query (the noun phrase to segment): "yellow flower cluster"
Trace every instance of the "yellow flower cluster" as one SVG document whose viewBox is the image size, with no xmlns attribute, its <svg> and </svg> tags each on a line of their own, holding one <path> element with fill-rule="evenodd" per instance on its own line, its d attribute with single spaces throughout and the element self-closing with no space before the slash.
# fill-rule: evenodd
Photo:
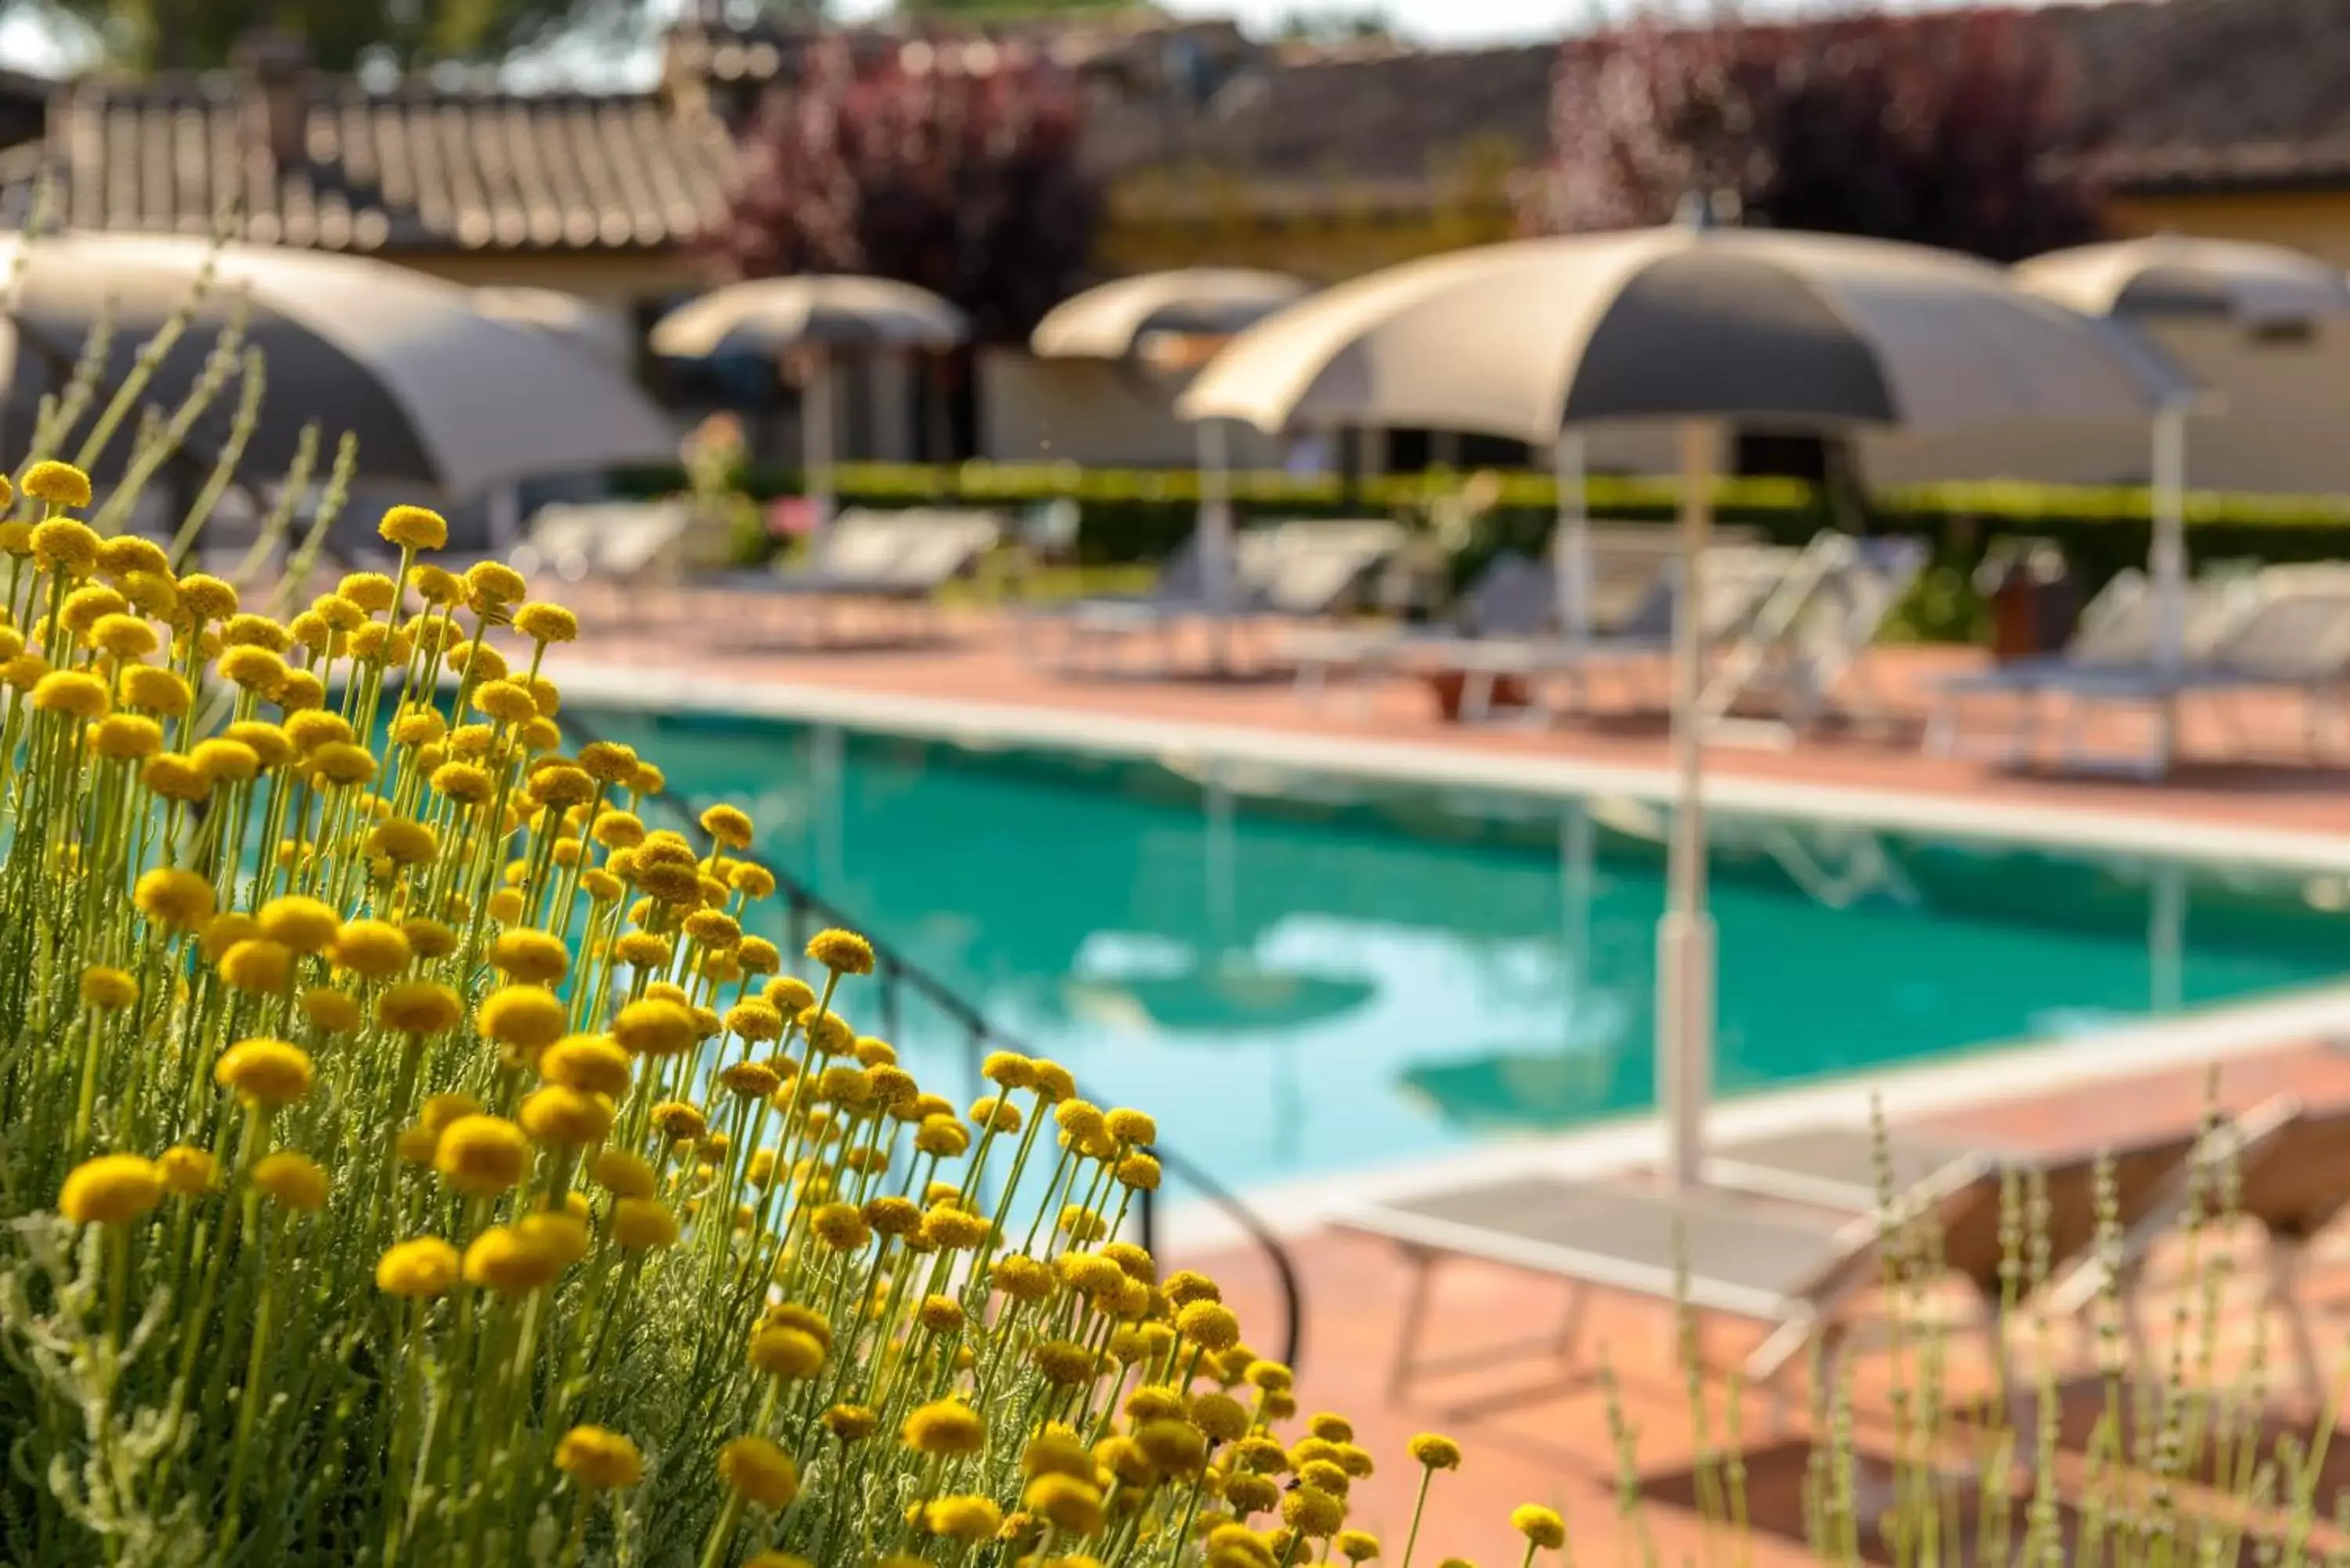
<svg viewBox="0 0 2350 1568">
<path fill-rule="evenodd" d="M 961 1113 L 843 1012 L 877 956 L 863 936 L 827 929 L 786 953 L 750 815 L 726 804 L 660 827 L 666 780 L 623 744 L 568 744 L 544 656 L 578 626 L 494 562 L 453 574 L 421 558 L 447 537 L 438 515 L 399 506 L 380 523 L 399 570 L 349 575 L 291 615 L 246 609 L 241 589 L 73 519 L 88 481 L 50 464 L 26 481 L 47 515 L 12 534 L 0 646 L 0 763 L 8 834 L 0 876 L 0 1015 L 15 1032 L 0 1062 L 6 1182 L 88 1238 L 88 1290 L 40 1290 L 45 1340 L 87 1350 L 53 1378 L 0 1370 L 0 1408 L 26 1412 L 0 1509 L 82 1563 L 114 1554 L 88 1532 L 130 1504 L 73 1490 L 138 1470 L 137 1502 L 208 1560 L 454 1562 L 907 1564 L 999 1547 L 1008 1563 L 1271 1568 L 1378 1549 L 1346 1525 L 1349 1487 L 1373 1468 L 1341 1421 L 1289 1443 L 1273 1435 L 1295 1411 L 1289 1371 L 1253 1353 L 1216 1286 L 1116 1238 L 1159 1177 L 1149 1116 L 1094 1106 L 1060 1064 L 998 1052 L 983 1066 L 994 1092 Z M 1426 1437 L 1411 1451 L 1430 1473 L 1459 1465 L 1458 1449 Z M 32 1267 L 22 1225 L 0 1247 Z"/>
</svg>

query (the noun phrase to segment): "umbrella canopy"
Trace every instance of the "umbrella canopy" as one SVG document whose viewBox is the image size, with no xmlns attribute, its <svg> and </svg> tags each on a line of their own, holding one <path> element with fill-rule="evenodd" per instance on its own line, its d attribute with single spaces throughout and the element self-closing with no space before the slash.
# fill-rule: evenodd
<svg viewBox="0 0 2350 1568">
<path fill-rule="evenodd" d="M 2317 259 L 2287 248 L 2259 244 L 2159 235 L 2048 253 L 2018 265 L 2012 274 L 2020 287 L 2092 316 L 2140 318 L 2216 317 L 2251 327 L 2304 324 L 2329 317 L 2350 317 L 2350 276 Z"/>
<path fill-rule="evenodd" d="M 625 367 L 633 361 L 637 343 L 627 323 L 618 312 L 582 296 L 559 290 L 525 286 L 477 287 L 473 293 L 476 307 L 485 316 L 566 337 L 612 365 Z"/>
<path fill-rule="evenodd" d="M 302 423 L 319 421 L 330 444 L 344 431 L 356 434 L 360 478 L 428 488 L 459 499 L 508 481 L 673 457 L 675 440 L 666 419 L 629 379 L 567 340 L 481 314 L 470 290 L 388 264 L 356 256 L 234 245 L 217 253 L 214 284 L 149 389 L 148 400 L 170 408 L 183 400 L 241 293 L 249 303 L 248 340 L 264 354 L 267 394 L 245 460 L 254 472 L 281 471 L 292 460 Z M 5 328 L 16 426 L 43 391 L 54 390 L 109 303 L 116 321 L 110 381 L 128 372 L 140 346 L 185 302 L 212 247 L 201 238 L 66 234 L 33 239 L 0 235 L 0 272 L 15 265 L 23 245 L 25 272 L 13 327 Z M 216 404 L 196 433 L 213 440 L 226 426 L 234 394 Z M 122 440 L 109 454 L 118 463 L 130 442 Z"/>
<path fill-rule="evenodd" d="M 1178 400 L 1186 418 L 1238 420 L 1270 431 L 1299 425 L 1358 423 L 1476 431 L 1547 445 L 1567 422 L 1700 417 L 1792 431 L 1875 424 L 1933 429 L 2003 417 L 2144 414 L 2186 387 L 2184 376 L 2128 334 L 2015 289 L 1997 268 L 1918 246 L 1792 233 L 1673 226 L 1599 235 L 1527 241 L 1457 252 L 1370 275 L 1295 305 L 1239 335 Z"/>
<path fill-rule="evenodd" d="M 1074 296 L 1049 311 L 1031 335 L 1031 349 L 1038 358 L 1118 360 L 1136 357 L 1153 335 L 1220 338 L 1238 332 L 1310 293 L 1310 285 L 1287 275 L 1256 270 L 1198 267 L 1152 273 L 1118 279 Z"/>
<path fill-rule="evenodd" d="M 1717 449 L 1725 424 L 1804 431 L 1878 424 L 1933 428 L 2017 418 L 2152 417 L 2179 405 L 2192 384 L 2134 333 L 2018 290 L 1999 269 L 1924 248 L 1845 238 L 1690 225 L 1499 245 L 1445 255 L 1378 273 L 1297 304 L 1238 336 L 1178 401 L 1186 417 L 1278 430 L 1311 423 L 1369 423 L 1479 431 L 1548 444 L 1566 427 L 1598 421 L 1672 421 L 1681 428 L 1681 602 L 1701 604 Z M 1659 929 L 1656 1047 L 1669 1179 L 1679 1185 L 1699 1180 L 1713 1057 L 1715 931 L 1708 909 L 1700 702 L 1704 656 L 1695 615 L 1677 615 L 1672 661 L 1674 806 L 1668 851 L 1668 909 Z"/>
<path fill-rule="evenodd" d="M 671 312 L 656 325 L 650 340 L 656 352 L 677 358 L 701 358 L 722 353 L 758 353 L 771 358 L 799 348 L 829 350 L 906 348 L 947 349 L 966 340 L 971 333 L 967 317 L 947 300 L 912 285 L 868 276 L 803 275 L 748 281 L 720 287 Z"/>
</svg>

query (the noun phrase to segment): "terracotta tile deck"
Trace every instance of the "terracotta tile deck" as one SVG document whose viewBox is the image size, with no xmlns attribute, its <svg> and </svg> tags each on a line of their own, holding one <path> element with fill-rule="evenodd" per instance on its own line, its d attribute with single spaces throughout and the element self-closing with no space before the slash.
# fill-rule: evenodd
<svg viewBox="0 0 2350 1568">
<path fill-rule="evenodd" d="M 1356 1495 L 1356 1520 L 1397 1549 L 1409 1521 L 1419 1472 L 1402 1456 L 1412 1433 L 1433 1428 L 1456 1437 L 1471 1456 L 1461 1473 L 1438 1478 L 1424 1531 L 1425 1563 L 1447 1553 L 1507 1568 L 1523 1549 L 1506 1523 L 1510 1509 L 1523 1501 L 1547 1502 L 1567 1513 L 1584 1564 L 1637 1560 L 1638 1541 L 1614 1510 L 1617 1470 L 1606 1396 L 1587 1373 L 1603 1353 L 1619 1382 L 1619 1407 L 1637 1430 L 1637 1469 L 1648 1500 L 1643 1517 L 1666 1561 L 1785 1563 L 1808 1561 L 1790 1519 L 1739 1556 L 1705 1529 L 1698 1512 L 1669 1501 L 1696 1452 L 1688 1395 L 1669 1345 L 1672 1313 L 1658 1304 L 1619 1296 L 1596 1298 L 1585 1324 L 1581 1376 L 1539 1350 L 1480 1371 L 1419 1380 L 1407 1407 L 1390 1398 L 1386 1385 L 1409 1274 L 1396 1252 L 1378 1240 L 1320 1231 L 1295 1246 L 1307 1291 L 1300 1409 L 1345 1411 L 1383 1467 Z M 2198 1124 L 2207 1103 L 2204 1074 L 2166 1073 L 2106 1086 L 2091 1105 L 2074 1099 L 2027 1100 L 1931 1124 L 1938 1133 L 1975 1133 L 2050 1149 Z M 1440 1274 L 1432 1324 L 1462 1346 L 1542 1335 L 1558 1320 L 1566 1298 L 1560 1284 L 1481 1264 L 1451 1263 Z M 2320 1049 L 2290 1049 L 2230 1064 L 2220 1084 L 2220 1103 L 2238 1109 L 2288 1088 L 2313 1103 L 2350 1099 L 2350 1057 Z M 1245 1323 L 1278 1332 L 1280 1299 L 1263 1257 L 1243 1251 L 1173 1259 L 1217 1277 Z M 1856 1355 L 1856 1448 L 1865 1454 L 1889 1452 L 1889 1364 L 1881 1353 Z M 1758 1520 L 1767 1512 L 1766 1459 L 1787 1450 L 1770 1439 L 1772 1407 L 1750 1396 L 1743 1415 Z M 1752 1330 L 1714 1322 L 1704 1327 L 1707 1360 L 1724 1365 L 1752 1345 Z M 2313 1301 L 2331 1308 L 2350 1291 L 2350 1273 L 2329 1264 L 2310 1287 Z M 1952 1357 L 1964 1386 L 1980 1394 L 1987 1374 L 1955 1336 Z M 2254 1313 L 2249 1299 L 2232 1312 L 2222 1351 L 2240 1355 Z M 2077 1455 L 2060 1461 L 2059 1473 L 2076 1482 Z M 1724 1394 L 1715 1383 L 1711 1420 L 1721 1421 Z M 2078 1364 L 2068 1334 L 2055 1349 Z M 2321 1323 L 2321 1344 L 2339 1338 Z"/>
<path fill-rule="evenodd" d="M 1389 1564 L 1399 1563 L 1419 1477 L 1402 1449 L 1415 1430 L 1447 1430 L 1471 1450 L 1464 1470 L 1438 1480 L 1417 1560 L 1459 1553 L 1490 1568 L 1514 1565 L 1524 1549 L 1506 1521 L 1517 1502 L 1550 1502 L 1569 1513 L 1579 1563 L 1638 1562 L 1645 1529 L 1662 1561 L 1773 1565 L 1814 1561 L 1799 1542 L 1800 1519 L 1783 1517 L 1745 1550 L 1726 1546 L 1688 1509 L 1653 1501 L 1636 1525 L 1617 1514 L 1607 1397 L 1592 1380 L 1542 1355 L 1419 1386 L 1409 1407 L 1389 1397 L 1386 1382 L 1407 1276 L 1392 1250 L 1375 1241 L 1324 1231 L 1294 1243 L 1307 1291 L 1301 1408 L 1346 1410 L 1383 1469 L 1357 1490 L 1354 1522 L 1382 1534 Z M 712 653 L 694 637 L 608 622 L 587 642 L 599 663 L 696 670 L 705 678 L 1147 718 L 1657 767 L 1667 761 L 1661 724 L 1643 718 L 1547 732 L 1446 724 L 1422 686 L 1394 680 L 1372 689 L 1360 705 L 1306 705 L 1283 682 L 1083 680 L 1041 672 L 1024 659 L 1003 625 L 975 615 L 958 621 L 951 644 L 897 651 Z M 2022 774 L 1921 753 L 1918 742 L 1929 681 L 1971 657 L 1944 649 L 1887 649 L 1872 656 L 1889 699 L 1890 732 L 1808 740 L 1788 752 L 1715 747 L 1709 765 L 1721 773 L 2317 832 L 2350 831 L 2350 771 L 2310 762 L 2302 742 L 2303 714 L 2285 702 L 2247 703 L 2234 730 L 2206 711 L 2189 711 L 2177 774 L 2162 786 Z M 1669 1349 L 1670 1313 L 1620 1296 L 1596 1302 L 1584 1329 L 1586 1352 L 1605 1348 L 1620 1386 L 1620 1408 L 1636 1430 L 1637 1469 L 1652 1498 L 1669 1494 L 1696 1449 L 1687 1395 Z M 2204 1075 L 2179 1071 L 2102 1085 L 2093 1098 L 2026 1100 L 1942 1120 L 1934 1130 L 2065 1148 L 2195 1123 L 2204 1106 Z M 1459 1344 L 1543 1332 L 1565 1304 L 1555 1282 L 1461 1263 L 1440 1275 L 1435 1323 Z M 2282 1044 L 2274 1054 L 2230 1062 L 2221 1086 L 2224 1102 L 2238 1107 L 2287 1088 L 2311 1100 L 2350 1099 L 2350 1055 Z M 1269 1339 L 1280 1313 L 1273 1280 L 1261 1257 L 1243 1252 L 1173 1259 L 1215 1274 L 1243 1317 Z M 1859 1448 L 1884 1449 L 1889 1367 L 1883 1355 L 1861 1355 L 1856 1361 Z M 1772 1449 L 1762 1444 L 1772 1409 L 1752 1396 L 1743 1407 L 1759 1512 L 1791 1512 L 1789 1484 L 1771 1484 Z M 1717 1322 L 1703 1328 L 1710 1360 L 1736 1356 L 1752 1330 Z M 697 621 L 746 613 L 708 603 L 691 608 Z"/>
</svg>

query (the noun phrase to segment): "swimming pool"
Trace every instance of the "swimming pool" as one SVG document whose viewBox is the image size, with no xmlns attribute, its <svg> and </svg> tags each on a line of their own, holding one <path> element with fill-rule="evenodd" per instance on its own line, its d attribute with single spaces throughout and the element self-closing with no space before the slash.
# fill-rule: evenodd
<svg viewBox="0 0 2350 1568">
<path fill-rule="evenodd" d="M 1639 802 L 1375 784 L 1325 775 L 1222 776 L 1152 761 L 955 743 L 772 720 L 567 707 L 566 719 L 657 758 L 681 795 L 743 804 L 762 826 L 758 854 L 799 877 L 1036 1051 L 1066 1062 L 1094 1097 L 1152 1109 L 1167 1142 L 1233 1188 L 1386 1167 L 1494 1137 L 1559 1131 L 1653 1103 L 1654 925 L 1663 904 L 1662 820 Z M 1723 817 L 1714 825 L 1714 910 L 1721 934 L 1717 1085 L 1730 1096 L 2029 1037 L 2063 1036 L 2208 1002 L 2339 977 L 2350 965 L 2350 893 L 2338 877 L 2209 870 L 2126 855 L 2072 859 L 2045 850 L 1774 819 Z M 960 1033 L 915 1009 L 898 1023 L 899 1049 L 926 1081 L 967 1085 Z"/>
</svg>

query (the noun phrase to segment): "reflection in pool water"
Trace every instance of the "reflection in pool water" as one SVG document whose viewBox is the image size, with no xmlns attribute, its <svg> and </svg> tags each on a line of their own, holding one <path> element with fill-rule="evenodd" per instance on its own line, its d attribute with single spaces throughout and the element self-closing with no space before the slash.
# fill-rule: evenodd
<svg viewBox="0 0 2350 1568">
<path fill-rule="evenodd" d="M 1148 763 L 947 745 L 756 721 L 587 712 L 589 731 L 646 748 L 683 794 L 743 804 L 763 826 L 760 853 L 807 881 L 1029 1045 L 1068 1063 L 1094 1096 L 1151 1108 L 1169 1143 L 1234 1186 L 1386 1165 L 1483 1137 L 1559 1129 L 1650 1103 L 1654 924 L 1662 904 L 1660 818 L 1644 805 L 1263 778 L 1245 794 Z M 1830 825 L 1722 819 L 1716 827 L 1714 898 L 1721 941 L 1718 1084 L 1727 1095 L 2033 1034 L 2057 1034 L 2339 973 L 2343 920 L 2293 877 L 2213 877 L 2169 865 L 1889 837 Z M 896 1041 L 924 1078 L 968 1085 L 965 1045 L 948 1023 L 909 1006 Z"/>
</svg>

